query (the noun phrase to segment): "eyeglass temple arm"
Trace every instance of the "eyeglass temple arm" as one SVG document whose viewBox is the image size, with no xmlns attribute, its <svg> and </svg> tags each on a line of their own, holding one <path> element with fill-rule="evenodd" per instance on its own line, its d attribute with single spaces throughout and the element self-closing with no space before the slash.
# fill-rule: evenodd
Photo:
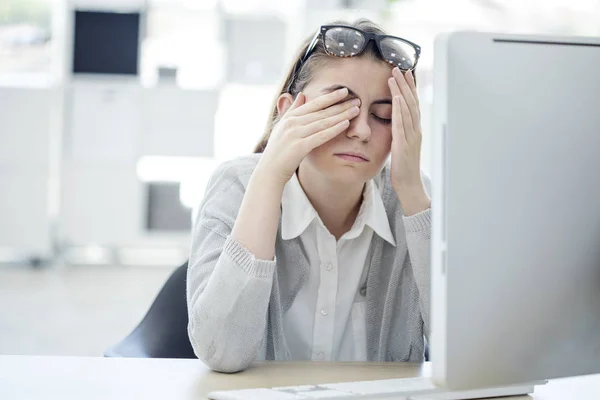
<svg viewBox="0 0 600 400">
<path fill-rule="evenodd" d="M 302 58 L 302 62 L 304 62 L 308 56 L 315 46 L 321 31 L 322 30 L 318 29 L 310 43 L 307 49 L 307 50 Z"/>
</svg>

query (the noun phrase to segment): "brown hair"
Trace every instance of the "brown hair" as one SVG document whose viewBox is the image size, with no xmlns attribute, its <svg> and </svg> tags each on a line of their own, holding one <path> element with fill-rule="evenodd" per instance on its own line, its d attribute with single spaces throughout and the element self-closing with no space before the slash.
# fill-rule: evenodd
<svg viewBox="0 0 600 400">
<path fill-rule="evenodd" d="M 254 153 L 261 153 L 265 150 L 273 128 L 280 118 L 277 107 L 278 98 L 290 88 L 289 93 L 294 97 L 303 90 L 308 83 L 314 76 L 315 72 L 321 68 L 327 63 L 337 59 L 326 54 L 323 43 L 320 39 L 311 54 L 296 74 L 297 65 L 306 52 L 314 35 L 312 33 L 311 36 L 307 37 L 300 47 L 291 65 L 274 101 L 271 114 L 269 118 L 265 132 L 257 145 L 255 146 Z M 360 29 L 368 33 L 383 34 L 387 34 L 380 26 L 366 18 L 362 18 L 351 23 L 344 21 L 336 21 L 329 23 L 332 25 L 343 25 Z M 358 57 L 368 56 L 381 59 L 380 55 L 373 42 L 370 42 L 366 49 Z"/>
</svg>

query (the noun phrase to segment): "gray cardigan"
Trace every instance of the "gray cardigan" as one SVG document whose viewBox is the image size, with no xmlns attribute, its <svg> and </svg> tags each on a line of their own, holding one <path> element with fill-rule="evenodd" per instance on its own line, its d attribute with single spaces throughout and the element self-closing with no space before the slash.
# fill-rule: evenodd
<svg viewBox="0 0 600 400">
<path fill-rule="evenodd" d="M 192 243 L 187 278 L 187 297 L 189 318 L 188 333 L 196 355 L 213 370 L 224 372 L 237 372 L 245 369 L 256 359 L 265 339 L 268 360 L 291 360 L 283 329 L 282 318 L 293 302 L 301 286 L 305 283 L 310 268 L 299 239 L 283 240 L 279 234 L 276 241 L 275 259 L 271 261 L 257 259 L 230 235 L 250 177 L 261 156 L 257 154 L 241 157 L 221 164 L 213 174 L 207 186 L 204 198 L 197 211 L 192 232 Z M 404 216 L 398 198 L 391 186 L 389 164 L 374 179 L 381 191 L 396 248 L 374 233 L 367 260 L 370 260 L 366 277 L 366 312 L 367 356 L 369 361 L 423 361 L 424 337 L 429 335 L 430 273 L 430 240 L 431 224 L 430 209 L 409 218 Z M 429 181 L 424 175 L 423 180 L 429 192 Z"/>
</svg>

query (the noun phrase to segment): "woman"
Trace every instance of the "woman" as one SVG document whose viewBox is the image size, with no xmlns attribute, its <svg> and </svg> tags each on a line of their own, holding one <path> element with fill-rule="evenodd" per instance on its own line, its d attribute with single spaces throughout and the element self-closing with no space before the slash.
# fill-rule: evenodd
<svg viewBox="0 0 600 400">
<path fill-rule="evenodd" d="M 254 154 L 223 163 L 212 176 L 195 220 L 187 283 L 190 340 L 197 356 L 215 371 L 232 372 L 243 370 L 255 360 L 415 361 L 423 361 L 424 339 L 429 333 L 429 288 L 430 202 L 420 170 L 421 127 L 415 82 L 411 71 L 417 64 L 420 47 L 404 39 L 384 36 L 382 29 L 364 18 L 352 24 L 340 23 L 321 27 L 313 39 L 304 44 L 276 99 L 269 127 Z"/>
</svg>

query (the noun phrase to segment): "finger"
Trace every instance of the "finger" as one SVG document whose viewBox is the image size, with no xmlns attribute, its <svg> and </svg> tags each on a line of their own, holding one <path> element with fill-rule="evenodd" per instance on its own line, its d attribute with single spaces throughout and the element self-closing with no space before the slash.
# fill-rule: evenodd
<svg viewBox="0 0 600 400">
<path fill-rule="evenodd" d="M 308 114 L 313 112 L 318 111 L 337 103 L 344 99 L 348 94 L 348 88 L 342 88 L 327 94 L 318 97 L 297 108 L 292 115 L 299 116 Z"/>
<path fill-rule="evenodd" d="M 397 82 L 400 89 L 410 107 L 412 102 L 416 107 L 417 101 L 415 95 L 410 86 L 408 82 L 408 79 L 397 67 L 393 69 L 392 73 Z M 412 107 L 411 110 L 412 112 Z"/>
<path fill-rule="evenodd" d="M 416 102 L 416 115 L 418 115 L 418 120 L 413 120 L 413 124 L 415 127 L 415 129 L 420 129 L 421 120 L 421 116 L 420 103 L 416 86 L 416 82 L 412 71 L 408 71 L 405 75 L 405 78 L 408 84 L 411 89 L 413 96 Z"/>
<path fill-rule="evenodd" d="M 391 93 L 393 97 L 399 96 L 403 95 L 402 94 L 398 85 L 396 81 L 395 77 L 390 77 L 388 80 L 388 85 L 390 88 Z"/>
<path fill-rule="evenodd" d="M 394 77 L 388 78 L 388 83 L 392 96 L 392 134 L 393 140 L 399 140 L 406 141 L 406 137 L 405 135 L 402 115 L 401 110 L 401 101 L 402 95 L 396 81 Z"/>
<path fill-rule="evenodd" d="M 410 88 L 404 76 L 400 70 L 397 67 L 392 70 L 393 75 L 396 80 L 402 94 L 408 105 L 413 123 L 415 126 L 419 124 L 418 123 L 420 117 L 420 113 L 418 109 L 418 106 Z"/>
<path fill-rule="evenodd" d="M 418 107 L 419 105 L 419 101 L 418 94 L 416 86 L 416 82 L 414 78 L 414 75 L 412 71 L 409 71 L 404 75 L 406 80 L 410 87 L 417 104 Z"/>
<path fill-rule="evenodd" d="M 306 98 L 302 92 L 299 92 L 294 100 L 292 104 L 288 110 L 288 112 L 290 112 L 296 109 L 305 103 Z"/>
<path fill-rule="evenodd" d="M 322 110 L 305 115 L 297 117 L 296 118 L 299 125 L 307 125 L 316 121 L 325 119 L 330 117 L 336 115 L 340 114 L 354 106 L 360 106 L 360 100 L 356 98 L 354 99 L 345 101 Z"/>
<path fill-rule="evenodd" d="M 414 141 L 416 137 L 416 132 L 414 128 L 413 122 L 410 111 L 404 96 L 400 96 L 400 105 L 402 118 L 402 122 L 406 138 L 408 142 Z"/>
<path fill-rule="evenodd" d="M 339 122 L 333 126 L 319 132 L 313 135 L 307 137 L 303 140 L 307 146 L 305 150 L 307 154 L 315 148 L 320 146 L 342 133 L 348 128 L 350 123 L 348 119 L 344 120 Z"/>
<path fill-rule="evenodd" d="M 354 106 L 341 113 L 331 116 L 327 118 L 315 121 L 299 129 L 299 135 L 302 137 L 306 137 L 327 129 L 335 125 L 344 120 L 350 120 L 354 118 L 358 115 L 360 111 L 357 106 Z"/>
<path fill-rule="evenodd" d="M 393 94 L 392 117 L 393 121 L 392 134 L 395 126 L 402 134 L 402 135 L 407 142 L 415 137 L 414 130 L 414 126 L 412 122 L 412 118 L 405 97 L 397 83 L 397 79 L 395 77 L 389 79 L 390 88 Z M 397 113 L 394 115 L 394 110 Z"/>
</svg>

